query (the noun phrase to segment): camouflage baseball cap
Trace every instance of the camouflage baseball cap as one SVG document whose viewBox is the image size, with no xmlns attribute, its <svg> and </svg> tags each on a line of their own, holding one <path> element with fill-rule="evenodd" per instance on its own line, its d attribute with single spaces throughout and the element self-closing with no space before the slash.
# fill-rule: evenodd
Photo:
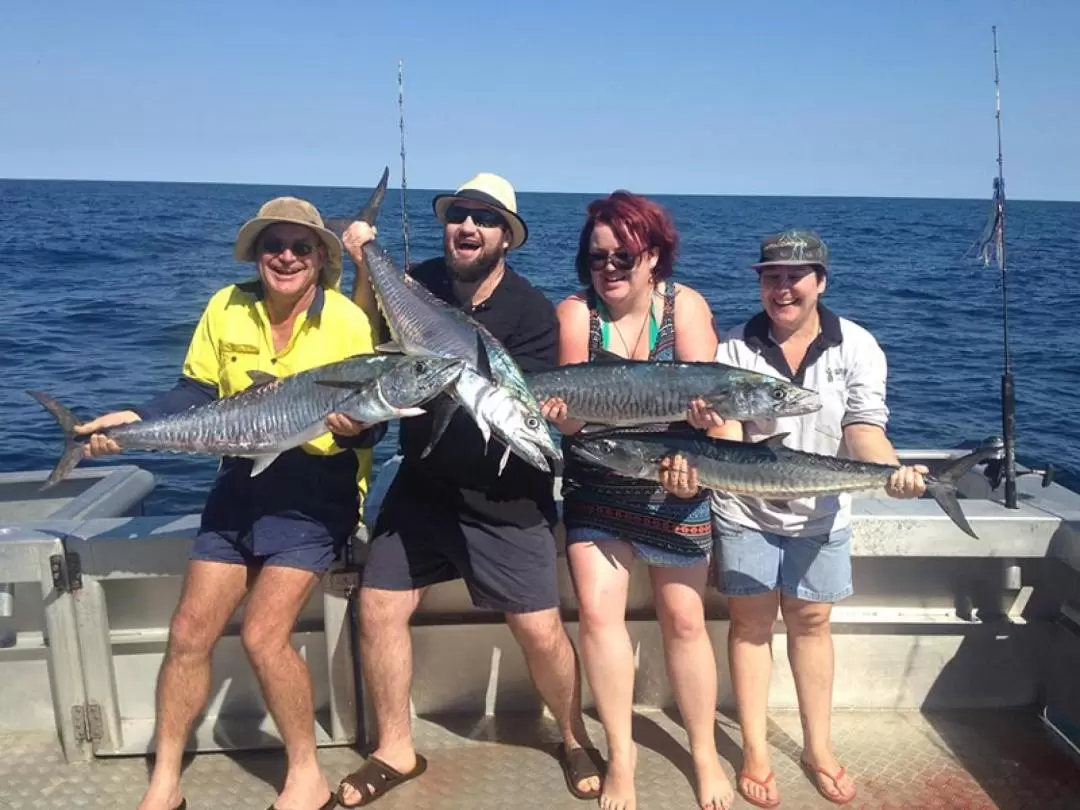
<svg viewBox="0 0 1080 810">
<path fill-rule="evenodd" d="M 816 232 L 809 229 L 789 229 L 780 233 L 768 236 L 762 241 L 759 261 L 750 266 L 756 269 L 776 265 L 809 265 L 821 267 L 824 271 L 828 269 L 828 248 Z"/>
</svg>

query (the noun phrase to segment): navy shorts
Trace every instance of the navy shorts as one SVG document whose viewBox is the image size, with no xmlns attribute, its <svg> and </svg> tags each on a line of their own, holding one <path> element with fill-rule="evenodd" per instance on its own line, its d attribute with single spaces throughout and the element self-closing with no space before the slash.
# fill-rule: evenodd
<svg viewBox="0 0 1080 810">
<path fill-rule="evenodd" d="M 478 608 L 517 614 L 555 608 L 559 604 L 556 562 L 556 548 L 552 527 L 545 521 L 531 527 L 502 523 L 472 511 L 466 504 L 409 485 L 407 477 L 399 474 L 387 493 L 375 523 L 363 577 L 363 587 L 384 590 L 414 590 L 461 578 L 465 582 L 473 604 Z"/>
<path fill-rule="evenodd" d="M 305 518 L 271 515 L 258 518 L 248 531 L 202 529 L 196 538 L 189 559 L 251 566 L 277 566 L 301 569 L 321 576 L 340 555 L 343 544 L 335 540 L 323 524 Z"/>
</svg>

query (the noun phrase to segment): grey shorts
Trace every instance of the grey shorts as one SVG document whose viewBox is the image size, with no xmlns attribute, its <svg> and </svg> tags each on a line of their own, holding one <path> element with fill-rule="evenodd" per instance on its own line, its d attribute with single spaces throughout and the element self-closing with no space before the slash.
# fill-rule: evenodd
<svg viewBox="0 0 1080 810">
<path fill-rule="evenodd" d="M 713 526 L 717 563 L 717 589 L 729 596 L 743 596 L 761 594 L 778 589 L 797 598 L 813 602 L 834 603 L 853 594 L 850 547 L 851 533 L 850 526 L 817 537 L 791 537 L 755 530 L 713 515 Z"/>
<path fill-rule="evenodd" d="M 551 527 L 546 523 L 526 527 L 489 521 L 432 493 L 419 491 L 400 475 L 388 490 L 376 520 L 363 575 L 363 587 L 386 590 L 413 590 L 460 578 L 464 580 L 474 606 L 506 613 L 529 613 L 559 606 L 555 540 Z"/>
</svg>

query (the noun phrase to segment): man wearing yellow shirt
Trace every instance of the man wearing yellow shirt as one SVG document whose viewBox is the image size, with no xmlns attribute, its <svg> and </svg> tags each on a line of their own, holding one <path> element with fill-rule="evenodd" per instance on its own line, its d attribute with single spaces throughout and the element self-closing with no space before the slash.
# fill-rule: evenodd
<svg viewBox="0 0 1080 810">
<path fill-rule="evenodd" d="M 183 749 L 191 727 L 210 696 L 210 654 L 240 602 L 248 597 L 241 638 L 288 753 L 288 774 L 273 810 L 329 810 L 335 800 L 316 760 L 312 688 L 308 668 L 289 643 L 298 614 L 357 524 L 371 466 L 371 447 L 385 431 L 385 425 L 369 429 L 341 414 L 333 414 L 326 435 L 284 453 L 260 475 L 251 477 L 251 459 L 224 458 L 204 508 L 158 681 L 155 765 L 139 810 L 175 810 L 187 807 L 179 784 Z M 340 292 L 342 245 L 309 202 L 288 197 L 271 200 L 237 233 L 234 258 L 256 263 L 257 279 L 225 287 L 212 296 L 195 329 L 179 381 L 173 389 L 131 410 L 109 413 L 77 429 L 91 435 L 88 453 L 94 455 L 118 451 L 116 444 L 96 431 L 118 424 L 170 414 L 232 394 L 251 385 L 251 370 L 283 376 L 373 350 L 371 325 L 363 311 Z"/>
</svg>

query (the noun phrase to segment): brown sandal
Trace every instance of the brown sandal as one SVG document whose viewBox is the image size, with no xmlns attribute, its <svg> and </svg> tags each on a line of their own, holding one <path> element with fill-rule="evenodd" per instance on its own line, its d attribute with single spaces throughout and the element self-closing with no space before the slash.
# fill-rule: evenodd
<svg viewBox="0 0 1080 810">
<path fill-rule="evenodd" d="M 571 794 L 579 799 L 591 800 L 599 797 L 602 790 L 584 791 L 576 787 L 579 783 L 593 776 L 602 777 L 602 766 L 603 760 L 598 749 L 581 747 L 569 749 L 564 743 L 560 743 L 556 750 L 556 756 L 561 765 L 567 786 Z"/>
<path fill-rule="evenodd" d="M 394 788 L 419 776 L 426 771 L 428 763 L 424 757 L 417 754 L 415 767 L 409 773 L 403 774 L 376 757 L 370 755 L 361 767 L 341 780 L 335 799 L 342 807 L 349 808 L 366 807 L 380 797 Z M 343 797 L 343 788 L 346 784 L 361 793 L 361 802 L 354 804 L 347 804 Z"/>
</svg>

